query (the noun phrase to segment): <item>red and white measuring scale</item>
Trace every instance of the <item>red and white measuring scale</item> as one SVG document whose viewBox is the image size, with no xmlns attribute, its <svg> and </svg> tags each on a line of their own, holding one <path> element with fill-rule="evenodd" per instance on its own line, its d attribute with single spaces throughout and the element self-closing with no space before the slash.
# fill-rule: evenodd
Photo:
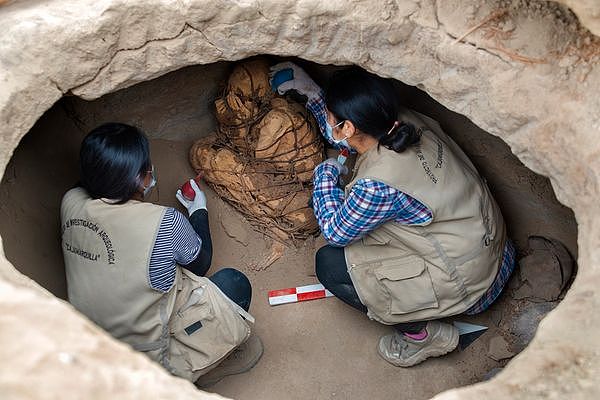
<svg viewBox="0 0 600 400">
<path fill-rule="evenodd" d="M 312 284 L 314 285 L 309 285 L 269 291 L 268 295 L 269 303 L 271 306 L 289 303 L 299 302 L 324 298 L 333 296 L 334 295 L 321 284 Z"/>
</svg>

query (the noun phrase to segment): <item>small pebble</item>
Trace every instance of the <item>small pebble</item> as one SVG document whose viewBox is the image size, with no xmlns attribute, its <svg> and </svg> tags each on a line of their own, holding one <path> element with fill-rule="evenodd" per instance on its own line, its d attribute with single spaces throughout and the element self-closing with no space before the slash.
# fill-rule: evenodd
<svg viewBox="0 0 600 400">
<path fill-rule="evenodd" d="M 58 359 L 61 363 L 65 364 L 69 364 L 73 363 L 74 359 L 74 356 L 71 354 L 64 352 L 60 352 L 58 355 Z"/>
</svg>

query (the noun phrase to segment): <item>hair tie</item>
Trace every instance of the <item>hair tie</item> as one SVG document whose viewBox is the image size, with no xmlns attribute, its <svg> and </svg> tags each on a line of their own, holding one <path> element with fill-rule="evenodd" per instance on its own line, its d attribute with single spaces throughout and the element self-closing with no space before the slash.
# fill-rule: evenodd
<svg viewBox="0 0 600 400">
<path fill-rule="evenodd" d="M 392 132 L 393 130 L 399 126 L 399 121 L 396 120 L 393 125 L 391 129 L 387 132 L 386 136 L 389 136 Z"/>
</svg>

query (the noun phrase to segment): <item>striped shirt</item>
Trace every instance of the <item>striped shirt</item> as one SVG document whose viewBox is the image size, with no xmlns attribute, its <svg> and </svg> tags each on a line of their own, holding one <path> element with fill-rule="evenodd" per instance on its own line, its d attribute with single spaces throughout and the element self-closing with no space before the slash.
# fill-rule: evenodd
<svg viewBox="0 0 600 400">
<path fill-rule="evenodd" d="M 339 185 L 339 171 L 330 164 L 323 163 L 315 168 L 313 178 L 314 188 L 312 199 L 315 216 L 323 234 L 328 243 L 335 246 L 346 246 L 388 221 L 408 225 L 428 223 L 433 217 L 431 211 L 423 204 L 405 193 L 378 181 L 366 178 L 358 180 L 352 187 L 347 197 Z M 503 253 L 503 260 L 495 279 L 491 286 L 481 298 L 472 307 L 467 310 L 467 314 L 475 314 L 486 310 L 502 291 L 515 266 L 516 252 L 511 240 L 507 240 Z M 320 130 L 324 134 L 327 121 L 325 102 L 322 97 L 307 100 L 307 107 L 313 114 L 319 125 Z"/>
<path fill-rule="evenodd" d="M 200 252 L 202 241 L 196 233 L 187 218 L 181 213 L 173 208 L 167 208 L 160 224 L 156 239 L 150 259 L 149 270 L 149 281 L 151 288 L 162 292 L 166 292 L 170 290 L 175 280 L 177 264 L 186 265 L 195 260 Z"/>
</svg>

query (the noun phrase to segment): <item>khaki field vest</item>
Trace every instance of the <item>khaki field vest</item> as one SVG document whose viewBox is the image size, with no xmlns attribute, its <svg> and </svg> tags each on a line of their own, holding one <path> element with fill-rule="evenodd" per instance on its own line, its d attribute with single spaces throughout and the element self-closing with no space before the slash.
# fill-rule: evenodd
<svg viewBox="0 0 600 400">
<path fill-rule="evenodd" d="M 241 316 L 253 318 L 228 298 L 207 278 L 197 276 L 178 266 L 174 286 L 164 293 L 151 288 L 149 278 L 149 264 L 156 237 L 166 207 L 131 200 L 124 204 L 110 204 L 100 199 L 92 200 L 82 188 L 75 188 L 65 194 L 61 205 L 62 243 L 66 269 L 69 301 L 81 312 L 116 338 L 122 340 L 161 364 L 172 373 L 193 381 L 215 366 L 250 335 L 250 328 Z"/>
<path fill-rule="evenodd" d="M 463 152 L 441 129 L 435 120 L 404 108 L 399 115 L 399 121 L 412 122 L 422 133 L 420 143 L 401 153 L 394 152 L 383 147 L 371 149 L 358 158 L 352 180 L 346 187 L 346 196 L 359 179 L 368 178 L 382 182 L 407 194 L 427 206 L 434 214 L 431 222 L 420 225 L 405 225 L 389 221 L 345 248 L 345 255 L 350 275 L 361 300 L 367 307 L 369 317 L 385 324 L 429 320 L 459 314 L 471 307 L 492 284 L 501 262 L 506 237 L 503 218 L 486 184 Z"/>
</svg>

